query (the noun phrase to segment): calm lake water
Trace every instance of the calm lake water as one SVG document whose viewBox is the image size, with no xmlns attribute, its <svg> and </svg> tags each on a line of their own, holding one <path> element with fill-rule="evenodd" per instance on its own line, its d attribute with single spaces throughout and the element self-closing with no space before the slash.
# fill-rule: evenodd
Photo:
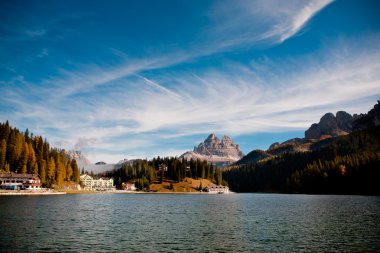
<svg viewBox="0 0 380 253">
<path fill-rule="evenodd" d="M 44 196 L 0 196 L 0 252 L 150 252 L 317 252 L 380 252 L 380 198 L 364 196 L 289 195 L 269 194 L 192 195 L 129 194 L 85 194 L 79 195 Z"/>
</svg>

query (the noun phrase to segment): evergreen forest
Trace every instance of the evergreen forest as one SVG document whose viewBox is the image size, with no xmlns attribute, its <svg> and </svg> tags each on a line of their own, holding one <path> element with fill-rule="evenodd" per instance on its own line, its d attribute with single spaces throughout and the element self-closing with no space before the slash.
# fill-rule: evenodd
<svg viewBox="0 0 380 253">
<path fill-rule="evenodd" d="M 134 182 L 139 189 L 148 188 L 151 183 L 161 183 L 165 180 L 176 182 L 180 182 L 187 177 L 198 179 L 208 179 L 219 185 L 222 184 L 222 171 L 215 166 L 204 161 L 196 160 L 192 160 L 188 161 L 174 157 L 170 157 L 162 158 L 158 157 L 151 160 L 136 160 L 132 163 L 123 165 L 121 168 L 106 172 L 101 174 L 101 176 L 114 177 L 117 187 L 120 187 L 123 182 Z"/>
<path fill-rule="evenodd" d="M 46 187 L 50 187 L 53 185 L 62 185 L 62 183 L 70 181 L 77 183 L 80 181 L 80 173 L 76 161 L 74 160 L 67 159 L 65 150 L 50 147 L 50 146 L 46 139 L 44 140 L 42 136 L 35 136 L 29 133 L 28 129 L 23 133 L 17 129 L 10 126 L 8 121 L 5 123 L 0 123 L 0 171 L 7 173 L 23 173 L 38 174 L 40 177 L 42 185 Z"/>
<path fill-rule="evenodd" d="M 380 126 L 363 130 L 354 132 L 346 136 L 343 136 L 328 146 L 319 150 L 292 154 L 288 153 L 265 161 L 256 163 L 232 166 L 224 170 L 223 177 L 228 183 L 231 189 L 238 192 L 271 192 L 294 193 L 333 194 L 361 194 L 380 195 Z"/>
</svg>

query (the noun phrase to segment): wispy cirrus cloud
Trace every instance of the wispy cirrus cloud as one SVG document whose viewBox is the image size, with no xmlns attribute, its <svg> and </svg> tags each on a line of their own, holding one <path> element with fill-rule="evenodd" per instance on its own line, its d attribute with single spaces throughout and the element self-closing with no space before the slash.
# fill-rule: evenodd
<svg viewBox="0 0 380 253">
<path fill-rule="evenodd" d="M 83 89 L 51 99 L 42 100 L 38 102 L 28 101 L 27 97 L 56 92 L 56 87 L 46 86 L 36 90 L 34 84 L 24 83 L 23 90 L 7 90 L 5 101 L 17 109 L 10 118 L 11 122 L 22 122 L 27 127 L 31 120 L 36 128 L 31 130 L 47 137 L 54 142 L 65 138 L 64 147 L 69 148 L 79 145 L 94 159 L 100 159 L 120 156 L 121 160 L 124 155 L 130 158 L 169 154 L 168 149 L 162 147 L 161 143 L 169 143 L 178 148 L 169 149 L 179 151 L 189 149 L 193 143 L 181 143 L 183 137 L 197 135 L 203 136 L 212 131 L 238 136 L 251 133 L 304 130 L 328 111 L 346 110 L 351 113 L 366 112 L 380 95 L 380 79 L 379 46 L 376 45 L 377 37 L 372 37 L 360 45 L 366 45 L 365 49 L 355 44 L 337 44 L 331 49 L 306 56 L 286 59 L 279 62 L 267 59 L 253 61 L 249 64 L 226 62 L 225 67 L 205 69 L 196 73 L 182 72 L 160 76 L 157 80 L 140 75 L 115 81 L 109 81 L 106 85 L 93 87 L 89 90 Z M 26 82 L 22 78 L 16 82 Z M 176 156 L 181 153 L 171 153 Z M 104 158 L 99 154 L 104 153 Z"/>
<path fill-rule="evenodd" d="M 288 17 L 287 20 L 290 20 L 290 22 L 286 22 L 275 25 L 272 34 L 280 34 L 280 38 L 279 42 L 282 42 L 293 36 L 302 29 L 313 16 L 328 5 L 334 1 L 332 0 L 319 0 L 315 1 L 311 1 L 306 3 L 302 6 L 300 10 L 296 11 L 285 12 Z"/>
<path fill-rule="evenodd" d="M 125 63 L 117 65 L 99 65 L 95 64 L 85 65 L 78 64 L 76 70 L 60 69 L 61 76 L 45 80 L 51 85 L 56 86 L 60 89 L 60 95 L 70 95 L 79 91 L 106 84 L 110 82 L 135 75 L 145 71 L 161 69 L 185 63 L 203 57 L 246 46 L 252 47 L 264 45 L 268 46 L 281 43 L 298 33 L 316 13 L 330 4 L 333 0 L 323 0 L 321 1 L 297 1 L 268 3 L 267 1 L 236 1 L 232 8 L 230 3 L 217 2 L 209 15 L 211 22 L 208 26 L 202 28 L 199 38 L 184 50 L 175 49 L 164 55 L 150 55 L 140 58 L 129 58 L 122 51 L 110 47 L 109 50 L 121 57 Z M 49 53 L 45 47 L 36 57 L 44 57 Z M 43 36 L 46 30 L 35 30 L 33 34 Z M 61 16 L 58 20 L 64 19 Z M 148 84 L 150 80 L 145 80 Z"/>
<path fill-rule="evenodd" d="M 262 0 L 256 1 L 251 1 L 242 0 L 235 1 L 233 5 L 229 2 L 218 2 L 210 14 L 211 19 L 216 23 L 211 29 L 207 30 L 211 40 L 218 40 L 219 42 L 217 49 L 220 50 L 238 47 L 253 47 L 258 44 L 261 46 L 267 46 L 281 43 L 295 35 L 321 10 L 329 5 L 334 0 L 288 1 L 278 1 L 272 0 L 266 1 Z"/>
<path fill-rule="evenodd" d="M 305 31 L 311 19 L 333 1 L 259 1 L 215 2 L 215 6 L 207 15 L 208 21 L 189 42 L 181 45 L 182 49 L 166 45 L 164 53 L 142 51 L 142 55 L 134 55 L 112 46 L 101 48 L 105 51 L 97 59 L 83 63 L 79 60 L 57 66 L 58 71 L 44 74 L 36 81 L 32 81 L 20 74 L 11 80 L 0 80 L 2 110 L 0 115 L 22 129 L 28 127 L 33 132 L 44 136 L 61 147 L 81 149 L 87 153 L 93 161 L 103 160 L 107 162 L 114 162 L 123 158 L 151 157 L 157 155 L 178 155 L 189 149 L 212 131 L 235 136 L 269 132 L 302 131 L 328 111 L 346 110 L 351 113 L 366 112 L 380 95 L 379 86 L 380 75 L 378 36 L 359 39 L 350 44 L 347 39 L 329 44 L 317 52 L 280 59 L 263 54 L 256 58 L 257 48 L 277 46 Z M 252 60 L 223 60 L 213 67 L 213 61 L 201 61 L 206 58 L 241 48 L 253 48 Z M 36 52 L 45 59 L 53 56 L 56 50 L 41 46 Z M 49 37 L 49 31 L 34 36 Z M 110 52 L 113 57 L 102 59 Z"/>
</svg>

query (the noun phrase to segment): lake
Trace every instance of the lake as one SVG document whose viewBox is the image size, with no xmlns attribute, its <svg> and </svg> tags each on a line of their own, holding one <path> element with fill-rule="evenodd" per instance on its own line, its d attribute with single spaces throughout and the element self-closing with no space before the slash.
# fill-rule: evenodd
<svg viewBox="0 0 380 253">
<path fill-rule="evenodd" d="M 41 196 L 0 196 L 0 252 L 187 252 L 335 252 L 380 252 L 380 198 L 371 196 L 292 195 L 274 194 L 184 195 L 168 194 L 81 194 L 75 195 Z"/>
</svg>

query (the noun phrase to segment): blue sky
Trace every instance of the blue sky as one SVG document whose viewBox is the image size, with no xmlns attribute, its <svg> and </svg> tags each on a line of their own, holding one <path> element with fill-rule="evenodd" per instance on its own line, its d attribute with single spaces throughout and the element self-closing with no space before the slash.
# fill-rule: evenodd
<svg viewBox="0 0 380 253">
<path fill-rule="evenodd" d="M 328 0 L 314 1 L 250 1 L 167 0 L 161 1 L 4 1 L 0 1 L 0 121 L 6 121 L 23 131 L 27 128 L 36 135 L 44 135 L 52 145 L 62 148 L 82 150 L 92 161 L 116 162 L 124 158 L 150 158 L 156 156 L 175 156 L 191 149 L 214 131 L 219 137 L 227 133 L 247 153 L 255 148 L 266 149 L 272 142 L 303 136 L 305 130 L 325 113 L 343 110 L 352 113 L 368 112 L 380 97 L 380 1 L 332 1 Z"/>
</svg>

